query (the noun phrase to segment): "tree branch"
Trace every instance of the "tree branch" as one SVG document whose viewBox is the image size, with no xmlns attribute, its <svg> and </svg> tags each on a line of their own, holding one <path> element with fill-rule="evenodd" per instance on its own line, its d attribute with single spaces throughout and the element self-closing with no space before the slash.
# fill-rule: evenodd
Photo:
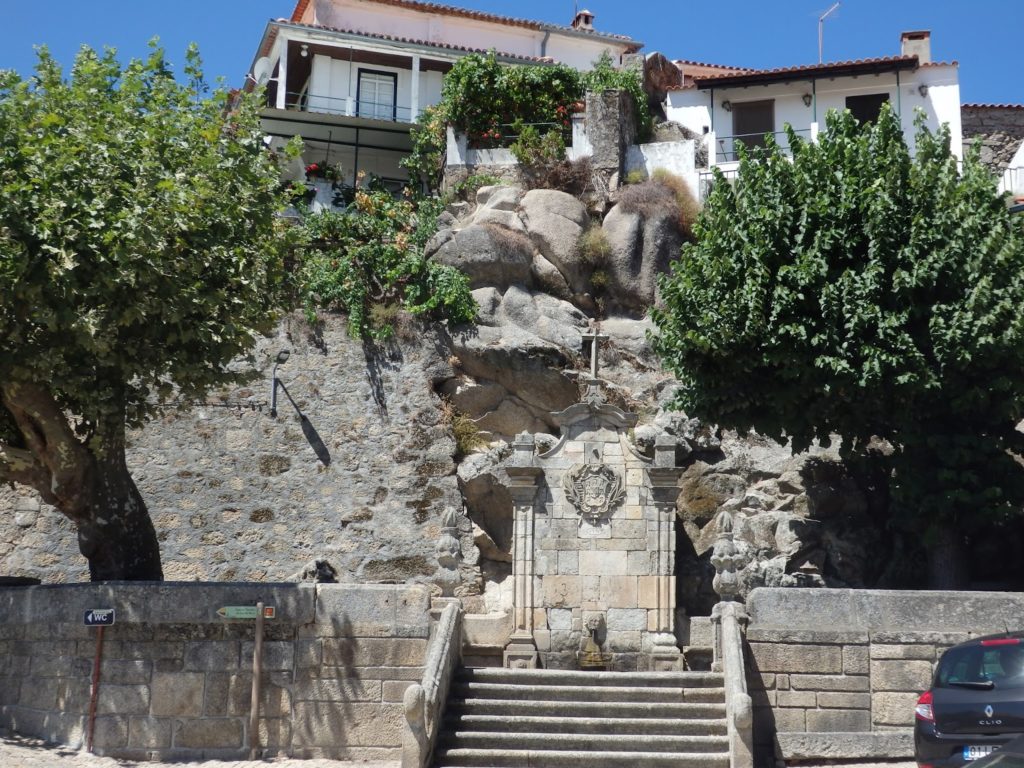
<svg viewBox="0 0 1024 768">
<path fill-rule="evenodd" d="M 29 450 L 13 447 L 0 441 L 0 482 L 6 483 L 10 482 L 17 483 L 31 487 L 41 494 L 46 502 L 53 504 L 56 500 L 50 491 L 49 474 L 46 469 Z"/>
<path fill-rule="evenodd" d="M 49 497 L 48 502 L 56 505 L 67 515 L 74 517 L 84 499 L 83 493 L 91 464 L 89 452 L 76 438 L 67 418 L 49 391 L 39 385 L 21 382 L 5 382 L 0 385 L 0 399 L 12 416 L 35 463 L 48 477 L 41 492 L 48 487 Z"/>
</svg>

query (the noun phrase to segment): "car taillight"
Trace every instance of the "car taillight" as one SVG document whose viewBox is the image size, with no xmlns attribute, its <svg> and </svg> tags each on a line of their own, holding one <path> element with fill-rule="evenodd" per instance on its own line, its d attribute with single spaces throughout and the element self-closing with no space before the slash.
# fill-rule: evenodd
<svg viewBox="0 0 1024 768">
<path fill-rule="evenodd" d="M 928 690 L 920 696 L 915 707 L 915 715 L 918 720 L 929 722 L 934 722 L 934 716 L 932 704 L 933 700 L 932 691 Z"/>
<path fill-rule="evenodd" d="M 995 638 L 997 639 L 982 640 L 980 643 L 981 646 L 994 646 L 1013 645 L 1017 645 L 1021 642 L 1020 638 Z"/>
</svg>

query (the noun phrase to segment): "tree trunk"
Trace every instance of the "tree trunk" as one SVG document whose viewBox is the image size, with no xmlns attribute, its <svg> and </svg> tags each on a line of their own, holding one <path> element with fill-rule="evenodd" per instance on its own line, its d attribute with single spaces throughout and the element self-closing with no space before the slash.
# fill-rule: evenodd
<svg viewBox="0 0 1024 768">
<path fill-rule="evenodd" d="M 122 447 L 117 455 L 110 455 L 96 460 L 94 479 L 87 490 L 85 502 L 86 516 L 77 519 L 79 549 L 89 562 L 91 581 L 115 580 L 159 581 L 163 579 L 158 540 L 146 505 L 127 468 Z"/>
<path fill-rule="evenodd" d="M 933 589 L 965 589 L 968 585 L 969 579 L 963 535 L 957 529 L 955 525 L 947 522 L 934 522 L 931 527 L 930 535 L 926 537 L 929 587 Z"/>
<path fill-rule="evenodd" d="M 146 506 L 128 470 L 125 458 L 124 406 L 106 409 L 103 420 L 83 443 L 49 389 L 36 383 L 0 381 L 0 404 L 13 418 L 24 446 L 13 446 L 0 442 L 0 481 L 24 483 L 36 489 L 47 503 L 54 505 L 77 526 L 80 552 L 88 559 L 92 580 L 162 580 L 158 540 Z"/>
</svg>

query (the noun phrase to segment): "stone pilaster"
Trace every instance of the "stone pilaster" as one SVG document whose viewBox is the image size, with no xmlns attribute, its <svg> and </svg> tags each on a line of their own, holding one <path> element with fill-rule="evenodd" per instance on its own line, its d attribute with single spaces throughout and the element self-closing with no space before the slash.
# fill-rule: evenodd
<svg viewBox="0 0 1024 768">
<path fill-rule="evenodd" d="M 676 503 L 678 492 L 678 481 L 683 470 L 675 465 L 676 442 L 668 436 L 662 436 L 656 441 L 654 463 L 646 471 L 652 515 L 648 517 L 648 524 L 656 543 L 656 571 L 657 585 L 656 604 L 650 615 L 651 669 L 657 671 L 677 669 L 681 667 L 681 656 L 676 640 L 674 622 L 676 602 L 675 548 Z"/>
<path fill-rule="evenodd" d="M 533 634 L 534 628 L 534 610 L 536 602 L 534 594 L 534 520 L 538 481 L 543 469 L 534 465 L 535 441 L 532 435 L 521 433 L 513 444 L 513 457 L 506 471 L 510 479 L 508 489 L 513 499 L 514 511 L 513 550 L 514 622 L 512 635 L 504 653 L 504 666 L 515 668 L 535 668 L 537 664 L 537 649 Z"/>
</svg>

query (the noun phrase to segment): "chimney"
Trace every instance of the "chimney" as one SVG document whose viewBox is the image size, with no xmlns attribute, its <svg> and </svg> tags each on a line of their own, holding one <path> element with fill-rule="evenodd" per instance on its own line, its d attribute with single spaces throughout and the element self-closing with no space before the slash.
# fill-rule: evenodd
<svg viewBox="0 0 1024 768">
<path fill-rule="evenodd" d="M 586 9 L 582 9 L 576 15 L 571 26 L 576 29 L 591 31 L 595 28 L 593 26 L 594 14 Z"/>
<path fill-rule="evenodd" d="M 901 55 L 906 56 L 917 55 L 919 64 L 926 64 L 931 62 L 930 31 L 926 30 L 920 31 L 909 31 L 901 33 Z"/>
</svg>

